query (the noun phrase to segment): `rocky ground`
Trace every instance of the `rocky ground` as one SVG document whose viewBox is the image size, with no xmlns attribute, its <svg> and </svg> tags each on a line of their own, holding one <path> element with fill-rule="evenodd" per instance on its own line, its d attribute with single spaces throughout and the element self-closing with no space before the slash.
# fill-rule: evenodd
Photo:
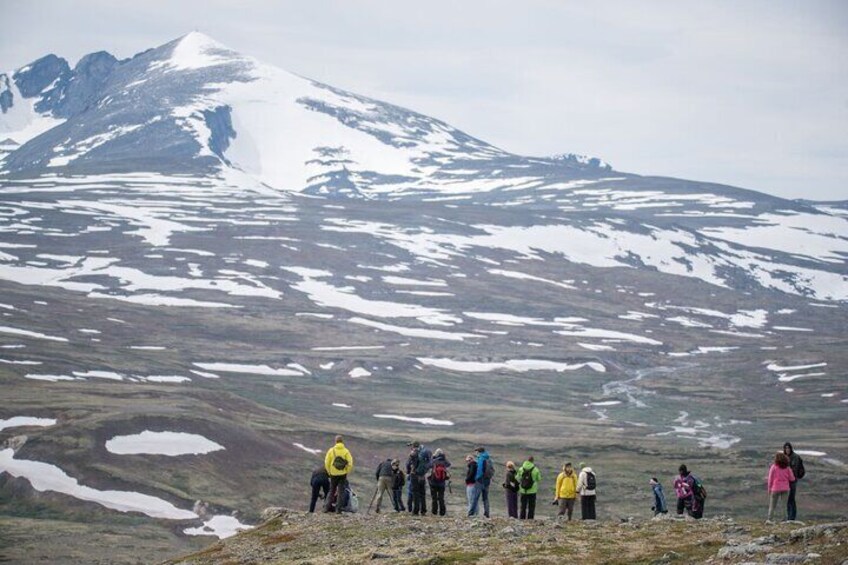
<svg viewBox="0 0 848 565">
<path fill-rule="evenodd" d="M 720 516 L 699 521 L 669 517 L 623 521 L 571 522 L 546 517 L 532 522 L 519 522 L 502 518 L 488 520 L 429 516 L 420 518 L 403 513 L 324 515 L 312 515 L 280 509 L 268 509 L 263 516 L 268 519 L 261 526 L 209 547 L 203 551 L 167 562 L 172 565 L 279 563 L 321 564 L 338 562 L 355 563 L 383 560 L 390 563 L 437 564 L 460 563 L 560 563 L 566 560 L 579 563 L 661 564 L 684 563 L 791 563 L 848 564 L 848 520 L 824 523 L 788 523 L 769 525 L 754 521 L 737 521 L 730 517 Z"/>
</svg>

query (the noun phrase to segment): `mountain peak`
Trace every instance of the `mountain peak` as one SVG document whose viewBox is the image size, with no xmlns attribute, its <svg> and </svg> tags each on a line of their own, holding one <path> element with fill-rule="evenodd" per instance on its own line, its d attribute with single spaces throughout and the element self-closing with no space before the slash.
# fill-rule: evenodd
<svg viewBox="0 0 848 565">
<path fill-rule="evenodd" d="M 183 70 L 210 67 L 230 62 L 234 59 L 242 59 L 241 55 L 215 40 L 207 35 L 197 31 L 192 31 L 172 42 L 173 46 L 170 63 L 172 67 Z"/>
</svg>

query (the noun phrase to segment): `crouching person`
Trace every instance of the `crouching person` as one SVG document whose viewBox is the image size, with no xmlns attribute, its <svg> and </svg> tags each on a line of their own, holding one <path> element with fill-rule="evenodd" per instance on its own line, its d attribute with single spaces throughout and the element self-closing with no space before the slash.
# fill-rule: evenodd
<svg viewBox="0 0 848 565">
<path fill-rule="evenodd" d="M 309 510 L 310 513 L 314 513 L 318 499 L 320 498 L 327 499 L 330 488 L 330 478 L 323 465 L 313 471 L 311 476 L 310 485 L 312 490 L 311 495 Z"/>
</svg>

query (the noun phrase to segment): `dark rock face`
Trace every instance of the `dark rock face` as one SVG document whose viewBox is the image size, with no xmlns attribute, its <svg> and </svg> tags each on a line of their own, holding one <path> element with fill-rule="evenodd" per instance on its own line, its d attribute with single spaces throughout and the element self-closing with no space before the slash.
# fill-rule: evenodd
<svg viewBox="0 0 848 565">
<path fill-rule="evenodd" d="M 64 86 L 62 91 L 63 95 L 57 100 L 52 112 L 55 116 L 67 118 L 78 114 L 85 110 L 101 96 L 104 86 L 115 68 L 119 63 L 115 57 L 105 51 L 101 51 L 84 56 L 75 67 L 71 77 Z"/>
<path fill-rule="evenodd" d="M 211 133 L 209 140 L 209 147 L 213 153 L 219 156 L 223 162 L 229 163 L 225 157 L 224 153 L 228 147 L 231 139 L 236 137 L 236 133 L 233 127 L 231 117 L 231 108 L 228 106 L 221 106 L 209 111 L 202 111 L 205 122 Z"/>
<path fill-rule="evenodd" d="M 5 74 L 0 74 L 0 112 L 5 113 L 13 106 L 13 95 L 11 91 L 11 86 L 9 77 Z"/>
<path fill-rule="evenodd" d="M 70 68 L 66 60 L 53 54 L 50 54 L 37 60 L 15 73 L 13 77 L 23 97 L 30 98 L 41 93 L 58 79 L 70 79 Z M 51 91 L 55 90 L 58 86 L 57 84 Z"/>
</svg>

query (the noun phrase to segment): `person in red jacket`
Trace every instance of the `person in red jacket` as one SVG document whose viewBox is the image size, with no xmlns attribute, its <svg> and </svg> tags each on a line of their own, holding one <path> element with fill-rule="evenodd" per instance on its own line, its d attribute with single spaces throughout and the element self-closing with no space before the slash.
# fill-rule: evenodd
<svg viewBox="0 0 848 565">
<path fill-rule="evenodd" d="M 772 523 L 772 520 L 775 508 L 779 505 L 784 508 L 784 520 L 787 520 L 786 507 L 786 499 L 790 489 L 790 484 L 796 480 L 795 476 L 790 466 L 789 456 L 782 452 L 775 453 L 774 461 L 769 469 L 767 481 L 767 485 L 769 496 L 769 505 L 767 523 Z"/>
</svg>

